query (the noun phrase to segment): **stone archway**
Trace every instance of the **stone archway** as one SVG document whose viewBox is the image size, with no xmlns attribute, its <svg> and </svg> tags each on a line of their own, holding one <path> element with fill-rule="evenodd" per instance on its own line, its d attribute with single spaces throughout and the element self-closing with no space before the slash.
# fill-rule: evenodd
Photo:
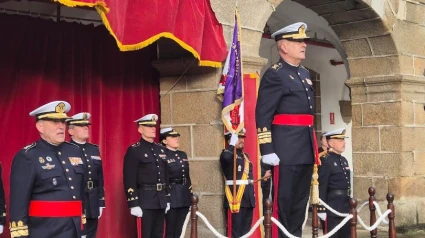
<svg viewBox="0 0 425 238">
<path fill-rule="evenodd" d="M 424 1 L 416 2 L 397 0 L 294 0 L 290 2 L 299 4 L 313 11 L 327 21 L 335 35 L 333 44 L 342 46 L 338 49 L 343 56 L 350 76 L 346 83 L 351 88 L 352 112 L 352 130 L 354 177 L 354 197 L 367 197 L 366 191 L 369 186 L 377 187 L 377 199 L 383 201 L 388 190 L 396 195 L 397 213 L 397 225 L 410 225 L 425 223 L 425 217 L 422 206 L 425 202 L 425 191 L 421 188 L 425 187 L 425 151 L 422 146 L 425 141 L 425 115 L 424 111 L 425 95 L 424 71 L 425 67 L 425 49 L 424 42 L 425 36 L 424 17 L 420 13 L 425 11 Z M 261 30 L 275 9 L 288 0 L 269 0 L 267 4 L 258 0 L 248 0 L 244 5 L 238 4 L 243 26 L 243 52 L 248 52 L 243 59 L 245 70 L 258 70 L 261 59 L 257 54 L 259 47 L 258 43 L 261 36 Z M 235 1 L 212 0 L 213 9 L 225 27 L 225 33 L 229 39 Z M 295 22 L 302 19 L 291 19 Z"/>
</svg>

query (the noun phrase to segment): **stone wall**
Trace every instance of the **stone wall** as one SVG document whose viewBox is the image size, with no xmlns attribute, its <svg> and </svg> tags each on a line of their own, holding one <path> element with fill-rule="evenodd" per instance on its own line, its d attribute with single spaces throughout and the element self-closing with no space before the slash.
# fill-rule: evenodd
<svg viewBox="0 0 425 238">
<path fill-rule="evenodd" d="M 367 188 L 374 185 L 377 189 L 377 199 L 384 202 L 387 191 L 394 192 L 396 199 L 396 225 L 411 225 L 425 223 L 424 205 L 425 201 L 425 150 L 423 145 L 425 141 L 425 82 L 424 78 L 425 64 L 425 1 L 385 0 L 382 5 L 373 0 L 357 1 L 295 0 L 326 18 L 341 41 L 347 54 L 351 78 L 346 83 L 351 88 L 353 132 L 354 196 L 358 198 L 367 198 Z M 182 135 L 182 150 L 187 152 L 191 160 L 191 174 L 195 193 L 200 195 L 200 210 L 223 235 L 224 221 L 222 206 L 223 192 L 222 175 L 219 167 L 218 156 L 223 146 L 222 127 L 219 117 L 220 113 L 220 102 L 216 99 L 215 92 L 222 69 L 218 69 L 212 73 L 179 77 L 161 77 L 161 114 L 162 126 L 174 126 Z M 258 54 L 262 30 L 267 20 L 273 11 L 282 1 L 247 0 L 239 3 L 238 8 L 242 18 L 242 41 L 243 69 L 245 73 L 260 71 L 265 62 Z M 226 41 L 230 41 L 233 22 L 233 11 L 236 1 L 220 0 L 211 0 L 212 6 L 219 20 L 223 25 Z M 200 237 L 213 237 L 204 225 L 199 226 Z"/>
</svg>

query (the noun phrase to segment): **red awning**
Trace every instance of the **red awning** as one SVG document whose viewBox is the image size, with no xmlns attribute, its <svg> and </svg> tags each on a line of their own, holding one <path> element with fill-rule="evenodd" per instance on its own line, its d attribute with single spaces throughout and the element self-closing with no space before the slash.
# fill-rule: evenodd
<svg viewBox="0 0 425 238">
<path fill-rule="evenodd" d="M 69 7 L 95 7 L 102 19 L 104 24 L 116 41 L 118 46 L 121 51 L 128 51 L 137 50 L 147 46 L 162 37 L 166 37 L 175 41 L 182 47 L 192 53 L 199 61 L 199 65 L 204 66 L 221 67 L 222 62 L 226 57 L 227 49 L 223 34 L 222 26 L 216 18 L 210 4 L 210 0 L 154 0 L 106 0 L 102 1 L 90 0 L 53 0 Z"/>
</svg>

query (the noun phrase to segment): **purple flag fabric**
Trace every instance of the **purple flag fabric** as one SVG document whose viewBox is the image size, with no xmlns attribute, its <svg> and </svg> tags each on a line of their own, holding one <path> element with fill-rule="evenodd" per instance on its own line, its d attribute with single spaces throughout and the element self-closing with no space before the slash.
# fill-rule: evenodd
<svg viewBox="0 0 425 238">
<path fill-rule="evenodd" d="M 229 49 L 226 61 L 224 66 L 222 76 L 217 91 L 217 95 L 222 101 L 222 120 L 225 126 L 226 131 L 238 133 L 244 126 L 243 96 L 242 85 L 242 64 L 240 45 L 240 24 L 238 14 L 235 14 L 235 23 L 232 44 Z"/>
</svg>

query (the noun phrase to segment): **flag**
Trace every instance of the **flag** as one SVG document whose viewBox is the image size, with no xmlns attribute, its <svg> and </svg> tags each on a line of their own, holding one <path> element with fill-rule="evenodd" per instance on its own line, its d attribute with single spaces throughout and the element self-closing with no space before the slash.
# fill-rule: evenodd
<svg viewBox="0 0 425 238">
<path fill-rule="evenodd" d="M 238 133 L 244 126 L 244 116 L 242 76 L 242 63 L 240 45 L 240 24 L 238 14 L 235 12 L 235 22 L 232 43 L 229 49 L 218 88 L 217 91 L 218 98 L 222 101 L 222 110 L 221 117 L 226 131 L 233 133 Z"/>
</svg>

